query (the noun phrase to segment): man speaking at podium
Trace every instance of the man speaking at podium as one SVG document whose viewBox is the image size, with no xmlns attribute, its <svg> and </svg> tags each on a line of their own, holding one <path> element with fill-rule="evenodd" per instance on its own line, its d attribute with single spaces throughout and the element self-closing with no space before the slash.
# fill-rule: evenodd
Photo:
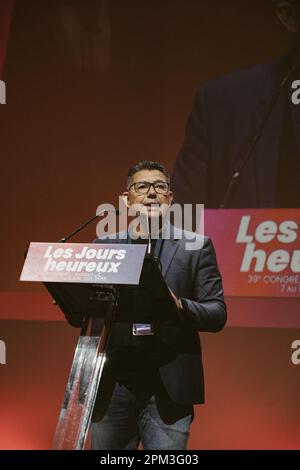
<svg viewBox="0 0 300 470">
<path fill-rule="evenodd" d="M 151 252 L 160 259 L 163 275 L 177 306 L 180 319 L 180 326 L 172 327 L 167 331 L 160 331 L 159 325 L 155 328 L 150 324 L 113 323 L 108 348 L 106 361 L 94 409 L 91 426 L 91 441 L 93 450 L 136 449 L 141 441 L 144 449 L 167 450 L 186 449 L 190 425 L 193 418 L 193 405 L 204 403 L 204 388 L 201 352 L 198 331 L 218 332 L 224 327 L 226 320 L 226 308 L 223 297 L 222 283 L 212 243 L 209 239 L 205 238 L 201 249 L 187 250 L 183 232 L 171 225 L 170 235 L 168 239 L 161 235 L 151 241 Z M 122 193 L 127 202 L 128 207 L 139 204 L 147 208 L 149 223 L 156 217 L 162 218 L 162 207 L 171 206 L 173 195 L 170 188 L 170 178 L 166 169 L 160 164 L 148 161 L 137 163 L 128 173 L 126 192 Z M 126 240 L 119 238 L 120 243 L 145 243 L 145 239 L 135 240 L 128 236 Z M 116 243 L 116 241 L 108 238 L 104 241 Z M 103 243 L 104 239 L 99 239 L 95 242 Z"/>
</svg>

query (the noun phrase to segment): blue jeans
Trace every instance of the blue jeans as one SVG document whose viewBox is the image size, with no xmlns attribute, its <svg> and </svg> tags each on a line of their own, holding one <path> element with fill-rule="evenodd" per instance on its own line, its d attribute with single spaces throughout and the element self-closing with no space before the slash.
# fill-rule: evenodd
<svg viewBox="0 0 300 470">
<path fill-rule="evenodd" d="M 132 450 L 137 449 L 140 442 L 145 450 L 186 450 L 190 426 L 192 419 L 192 414 L 185 416 L 171 424 L 166 424 L 162 419 L 157 408 L 155 397 L 146 395 L 137 397 L 124 386 L 117 383 L 114 389 L 111 400 L 103 417 L 100 421 L 91 423 L 91 446 L 92 450 L 113 450 L 128 449 Z"/>
</svg>

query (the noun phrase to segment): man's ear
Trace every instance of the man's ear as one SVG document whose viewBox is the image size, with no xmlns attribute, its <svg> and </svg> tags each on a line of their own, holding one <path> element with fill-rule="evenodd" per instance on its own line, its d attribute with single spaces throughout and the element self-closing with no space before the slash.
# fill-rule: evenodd
<svg viewBox="0 0 300 470">
<path fill-rule="evenodd" d="M 290 33 L 296 33 L 298 29 L 297 25 L 296 16 L 293 7 L 290 2 L 286 1 L 281 1 L 278 5 L 276 9 L 276 13 L 279 19 L 285 27 Z"/>
<path fill-rule="evenodd" d="M 172 191 L 170 191 L 169 194 L 169 200 L 168 205 L 171 206 L 173 201 L 174 196 Z"/>
<path fill-rule="evenodd" d="M 123 201 L 127 208 L 131 207 L 130 206 L 129 199 L 128 197 L 129 195 L 128 191 L 124 191 L 126 192 L 123 192 L 122 197 Z"/>
</svg>

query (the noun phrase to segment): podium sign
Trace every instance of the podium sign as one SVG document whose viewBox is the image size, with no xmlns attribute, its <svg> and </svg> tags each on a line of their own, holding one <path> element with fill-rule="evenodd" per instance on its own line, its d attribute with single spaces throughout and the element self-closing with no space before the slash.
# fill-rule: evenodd
<svg viewBox="0 0 300 470">
<path fill-rule="evenodd" d="M 32 242 L 30 245 L 20 279 L 22 281 L 87 283 L 116 284 L 138 285 L 141 271 L 146 250 L 146 245 L 112 244 L 52 243 L 46 243 Z"/>
</svg>

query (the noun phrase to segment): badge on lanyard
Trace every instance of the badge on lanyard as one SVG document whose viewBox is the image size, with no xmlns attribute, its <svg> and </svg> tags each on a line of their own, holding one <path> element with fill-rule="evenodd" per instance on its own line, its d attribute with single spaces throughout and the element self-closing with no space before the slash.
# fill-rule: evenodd
<svg viewBox="0 0 300 470">
<path fill-rule="evenodd" d="M 153 335 L 154 333 L 152 324 L 134 323 L 133 326 L 132 332 L 134 336 L 140 336 Z"/>
</svg>

